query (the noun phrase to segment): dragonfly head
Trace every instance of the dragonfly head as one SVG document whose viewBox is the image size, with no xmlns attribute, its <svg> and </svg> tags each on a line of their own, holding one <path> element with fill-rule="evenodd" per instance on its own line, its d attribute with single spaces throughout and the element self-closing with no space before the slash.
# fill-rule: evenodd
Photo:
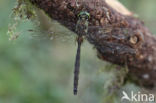
<svg viewBox="0 0 156 103">
<path fill-rule="evenodd" d="M 81 11 L 78 15 L 78 18 L 82 20 L 88 20 L 90 18 L 90 14 L 89 13 L 85 11 Z"/>
</svg>

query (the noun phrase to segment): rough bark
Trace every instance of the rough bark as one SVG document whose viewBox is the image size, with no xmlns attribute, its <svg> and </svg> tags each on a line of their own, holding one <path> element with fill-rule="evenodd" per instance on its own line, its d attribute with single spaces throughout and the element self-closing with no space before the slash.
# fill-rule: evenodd
<svg viewBox="0 0 156 103">
<path fill-rule="evenodd" d="M 80 2 L 76 2 L 76 0 L 29 0 L 32 4 L 43 10 L 51 18 L 56 20 L 66 27 L 75 32 L 75 27 L 77 20 L 77 16 L 79 12 L 84 10 L 90 13 L 89 26 L 91 27 L 88 31 L 88 35 L 86 35 L 86 39 L 96 48 L 98 53 L 98 57 L 103 60 L 108 61 L 115 64 L 122 65 L 128 65 L 129 71 L 130 76 L 135 78 L 138 82 L 140 84 L 146 87 L 150 88 L 154 87 L 156 80 L 156 46 L 155 41 L 156 43 L 156 37 L 152 35 L 144 25 L 143 22 L 133 16 L 133 13 L 130 12 L 121 5 L 118 1 L 114 0 L 85 0 L 85 2 L 82 1 L 84 0 L 77 0 Z"/>
</svg>

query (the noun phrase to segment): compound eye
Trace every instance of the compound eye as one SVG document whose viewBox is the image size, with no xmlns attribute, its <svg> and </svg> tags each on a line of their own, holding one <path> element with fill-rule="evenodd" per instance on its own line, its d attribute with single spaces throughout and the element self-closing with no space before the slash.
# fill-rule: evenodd
<svg viewBox="0 0 156 103">
<path fill-rule="evenodd" d="M 80 14 L 79 16 L 78 14 L 78 18 L 81 18 Z"/>
</svg>

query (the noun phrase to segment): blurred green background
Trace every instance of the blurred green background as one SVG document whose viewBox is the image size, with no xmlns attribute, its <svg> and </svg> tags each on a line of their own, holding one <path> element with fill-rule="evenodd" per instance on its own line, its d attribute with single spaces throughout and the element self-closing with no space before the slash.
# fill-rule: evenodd
<svg viewBox="0 0 156 103">
<path fill-rule="evenodd" d="M 11 21 L 10 15 L 13 7 L 15 6 L 15 0 L 0 0 L 0 103 L 102 103 L 104 97 L 104 84 L 112 75 L 107 76 L 106 73 L 99 73 L 99 71 L 105 64 L 104 62 L 99 60 L 96 56 L 96 52 L 89 43 L 85 42 L 82 47 L 81 69 L 79 84 L 79 89 L 78 96 L 74 96 L 72 92 L 73 86 L 73 73 L 76 50 L 75 36 L 70 33 L 65 34 L 63 31 L 70 32 L 64 28 L 60 26 L 56 27 L 58 31 L 56 34 L 60 34 L 59 36 L 55 36 L 53 40 L 45 39 L 40 39 L 32 37 L 32 33 L 28 32 L 29 29 L 33 29 L 36 30 L 36 26 L 30 21 L 22 22 L 18 28 L 21 33 L 20 37 L 16 40 L 12 41 L 9 41 L 9 36 L 7 35 L 8 25 Z M 138 15 L 144 21 L 146 26 L 148 26 L 152 33 L 155 34 L 156 32 L 156 12 L 156 0 L 120 0 L 126 7 Z M 130 89 L 134 90 L 134 86 L 136 90 L 136 86 L 129 84 Z M 120 103 L 118 99 L 111 103 Z"/>
</svg>

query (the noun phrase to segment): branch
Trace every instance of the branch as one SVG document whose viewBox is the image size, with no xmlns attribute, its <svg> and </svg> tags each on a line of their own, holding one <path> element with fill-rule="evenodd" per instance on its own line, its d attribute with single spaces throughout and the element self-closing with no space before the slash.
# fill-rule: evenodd
<svg viewBox="0 0 156 103">
<path fill-rule="evenodd" d="M 75 0 L 29 0 L 32 4 L 43 10 L 51 18 L 56 20 L 69 29 L 74 32 L 76 32 L 75 30 L 75 26 L 78 19 L 77 16 L 78 15 L 80 11 L 84 10 L 90 13 L 91 16 L 89 20 L 89 26 L 95 28 L 89 28 L 88 30 L 88 34 L 86 38 L 97 50 L 99 58 L 106 61 L 123 66 L 126 65 L 128 66 L 130 72 L 129 73 L 130 76 L 136 78 L 137 81 L 142 85 L 149 88 L 155 87 L 154 86 L 156 82 L 156 74 L 155 76 L 156 70 L 156 37 L 152 35 L 144 25 L 143 22 L 133 16 L 133 15 L 134 14 L 129 11 L 121 4 L 118 1 L 114 0 L 85 0 L 85 2 L 82 1 L 84 0 L 77 0 L 78 2 Z"/>
</svg>

